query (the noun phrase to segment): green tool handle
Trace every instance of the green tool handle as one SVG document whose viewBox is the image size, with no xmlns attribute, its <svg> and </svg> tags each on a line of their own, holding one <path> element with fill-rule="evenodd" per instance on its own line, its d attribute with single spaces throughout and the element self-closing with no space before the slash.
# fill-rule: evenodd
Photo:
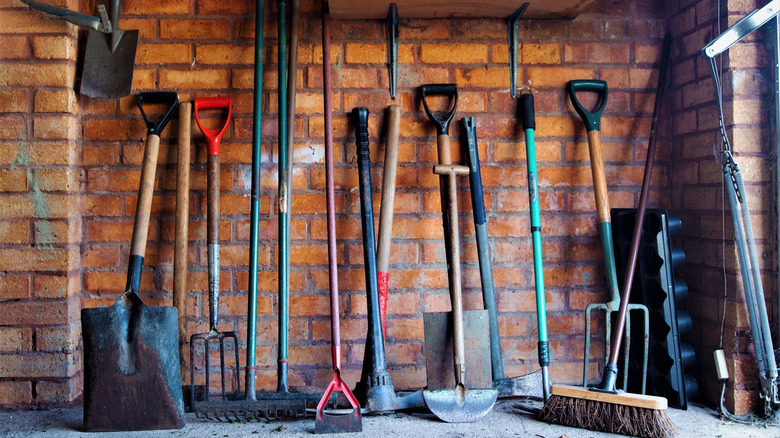
<svg viewBox="0 0 780 438">
<path fill-rule="evenodd" d="M 262 113 L 263 53 L 264 0 L 257 0 L 255 19 L 254 81 L 253 100 L 253 127 L 250 204 L 250 244 L 248 298 L 247 347 L 246 399 L 255 399 L 257 312 L 257 304 L 259 249 L 259 232 L 260 210 L 259 204 L 262 145 Z"/>
<path fill-rule="evenodd" d="M 278 71 L 279 85 L 278 102 L 279 110 L 278 173 L 279 177 L 278 188 L 278 226 L 279 248 L 278 285 L 278 347 L 277 360 L 278 364 L 277 391 L 287 392 L 288 331 L 289 319 L 290 230 L 290 218 L 288 208 L 288 189 L 290 182 L 288 159 L 287 128 L 287 70 L 286 4 L 286 0 L 278 0 L 278 46 L 279 58 Z"/>
</svg>

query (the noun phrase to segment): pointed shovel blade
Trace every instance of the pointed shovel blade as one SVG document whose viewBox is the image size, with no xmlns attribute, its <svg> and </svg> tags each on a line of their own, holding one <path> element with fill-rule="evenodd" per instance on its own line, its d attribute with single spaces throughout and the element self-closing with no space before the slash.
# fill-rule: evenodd
<svg viewBox="0 0 780 438">
<path fill-rule="evenodd" d="M 465 389 L 461 384 L 454 389 L 428 390 L 423 391 L 424 400 L 431 412 L 443 421 L 451 423 L 469 423 L 478 421 L 491 411 L 497 399 L 498 391 L 494 389 Z"/>
</svg>

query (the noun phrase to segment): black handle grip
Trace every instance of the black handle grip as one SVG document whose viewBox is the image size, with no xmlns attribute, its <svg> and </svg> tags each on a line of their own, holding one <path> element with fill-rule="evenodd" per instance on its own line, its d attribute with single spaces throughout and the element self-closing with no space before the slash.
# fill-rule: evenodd
<svg viewBox="0 0 780 438">
<path fill-rule="evenodd" d="M 608 93 L 607 82 L 598 80 L 572 80 L 568 82 L 567 90 L 571 101 L 575 109 L 582 119 L 588 132 L 600 130 L 600 120 L 601 114 L 606 105 Z M 599 94 L 599 104 L 597 109 L 592 112 L 586 110 L 579 101 L 576 95 L 577 91 L 595 92 Z"/>
<path fill-rule="evenodd" d="M 521 112 L 521 122 L 524 130 L 530 129 L 535 130 L 535 122 L 534 103 L 534 99 L 532 94 L 524 94 L 520 96 Z"/>
<path fill-rule="evenodd" d="M 422 100 L 424 108 L 427 114 L 436 127 L 438 135 L 448 135 L 449 126 L 457 108 L 458 96 L 457 84 L 427 84 L 421 86 Z M 435 95 L 447 96 L 453 99 L 452 107 L 446 113 L 440 114 L 434 114 L 428 106 L 426 98 Z"/>
<path fill-rule="evenodd" d="M 138 106 L 146 124 L 148 131 L 148 135 L 155 135 L 159 136 L 164 129 L 177 107 L 179 98 L 177 92 L 143 92 L 138 95 Z M 143 106 L 145 103 L 152 104 L 165 104 L 170 105 L 160 120 L 150 120 L 144 111 Z"/>
<path fill-rule="evenodd" d="M 357 107 L 352 110 L 352 114 L 356 128 L 356 136 L 357 154 L 368 154 L 369 150 L 368 123 L 369 109 L 364 107 Z"/>
</svg>

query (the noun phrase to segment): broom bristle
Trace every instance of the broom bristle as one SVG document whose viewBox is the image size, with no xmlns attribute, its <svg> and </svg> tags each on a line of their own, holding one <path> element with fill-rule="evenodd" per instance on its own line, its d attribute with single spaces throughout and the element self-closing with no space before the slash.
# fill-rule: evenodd
<svg viewBox="0 0 780 438">
<path fill-rule="evenodd" d="M 596 431 L 648 438 L 668 438 L 676 434 L 676 429 L 666 414 L 664 410 L 644 408 L 557 395 L 552 395 L 545 404 L 539 416 L 540 420 L 549 423 L 575 427 Z"/>
</svg>

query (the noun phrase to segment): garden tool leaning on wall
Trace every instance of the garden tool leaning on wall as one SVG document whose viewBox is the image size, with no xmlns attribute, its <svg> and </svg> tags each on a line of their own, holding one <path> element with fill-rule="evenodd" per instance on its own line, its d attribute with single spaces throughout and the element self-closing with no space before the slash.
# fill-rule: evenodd
<svg viewBox="0 0 780 438">
<path fill-rule="evenodd" d="M 330 42 L 329 10 L 327 0 L 322 0 L 323 83 L 325 130 L 326 192 L 328 263 L 331 322 L 331 337 L 333 372 L 333 378 L 318 404 L 315 419 L 315 433 L 362 432 L 362 419 L 360 405 L 341 376 L 341 359 L 340 326 L 337 261 L 335 203 L 335 189 L 333 159 L 332 93 L 330 61 L 331 57 Z M 345 412 L 336 412 L 325 409 L 330 397 L 336 391 L 343 392 L 352 407 Z"/>
<path fill-rule="evenodd" d="M 591 80 L 573 80 L 568 83 L 567 90 L 573 106 L 584 122 L 587 132 L 598 222 L 598 227 L 604 259 L 608 287 L 611 299 L 608 303 L 593 303 L 586 307 L 586 330 L 583 381 L 583 386 L 588 387 L 591 322 L 590 314 L 594 310 L 604 310 L 606 314 L 605 322 L 606 332 L 606 351 L 610 350 L 612 319 L 612 313 L 618 311 L 621 301 L 617 279 L 608 194 L 601 144 L 600 125 L 601 114 L 606 105 L 608 92 L 607 83 L 603 81 Z M 637 310 L 643 313 L 644 333 L 649 334 L 649 314 L 646 306 L 639 304 L 628 304 L 627 322 L 625 331 L 623 388 L 626 388 L 628 376 L 628 353 L 630 349 L 630 311 Z M 585 109 L 576 96 L 577 91 L 595 92 L 598 96 L 597 109 L 591 112 Z M 642 382 L 642 395 L 645 392 L 649 339 L 645 336 Z"/>
<path fill-rule="evenodd" d="M 780 13 L 780 0 L 774 0 L 740 20 L 703 48 L 701 54 L 708 60 L 717 100 L 719 125 L 723 147 L 721 154 L 721 162 L 723 169 L 725 191 L 729 206 L 734 230 L 738 258 L 756 358 L 761 389 L 761 397 L 764 401 L 764 414 L 768 417 L 775 416 L 774 423 L 780 422 L 780 381 L 776 358 L 772 340 L 750 214 L 742 173 L 734 158 L 726 130 L 724 118 L 721 85 L 715 58 L 741 39 L 760 27 Z M 723 393 L 728 379 L 724 358 L 718 361 L 718 356 L 723 356 L 722 350 L 717 350 L 715 362 L 724 364 L 717 369 L 723 384 Z M 721 411 L 729 418 L 736 421 L 744 420 L 729 413 L 726 409 L 721 395 Z M 725 371 L 725 375 L 721 375 L 721 371 Z"/>
<path fill-rule="evenodd" d="M 190 339 L 191 405 L 196 414 L 211 419 L 212 415 L 219 416 L 232 407 L 229 397 L 234 398 L 240 391 L 239 364 L 239 350 L 238 337 L 235 331 L 220 332 L 218 327 L 219 306 L 220 246 L 219 242 L 220 152 L 220 143 L 230 123 L 231 115 L 231 98 L 212 97 L 208 98 L 196 98 L 193 105 L 196 121 L 207 140 L 208 146 L 207 165 L 207 233 L 209 332 L 193 334 Z M 220 400 L 212 400 L 210 390 L 210 352 L 213 339 L 217 341 L 219 348 L 220 368 Z M 205 370 L 205 389 L 202 400 L 196 400 L 194 379 L 195 373 L 195 352 L 198 341 L 202 341 Z M 231 394 L 226 394 L 225 339 L 232 339 L 235 356 L 234 381 L 237 389 Z M 224 115 L 224 123 L 217 129 L 206 128 L 201 121 L 201 115 L 203 110 L 220 110 Z"/>
<path fill-rule="evenodd" d="M 63 20 L 88 29 L 87 45 L 84 54 L 83 69 L 80 88 L 80 94 L 95 98 L 114 99 L 127 96 L 131 92 L 138 35 L 138 30 L 119 30 L 120 0 L 110 0 L 109 11 L 102 4 L 98 5 L 100 18 L 82 14 L 34 0 L 19 0 L 32 8 L 47 13 L 53 20 Z"/>
<path fill-rule="evenodd" d="M 457 175 L 468 175 L 469 167 L 452 164 L 449 137 L 449 125 L 457 107 L 457 86 L 453 84 L 434 84 L 421 86 L 424 109 L 437 129 L 437 144 L 439 164 L 434 167 L 434 173 L 439 175 L 442 197 L 443 222 L 445 234 L 448 270 L 449 284 L 452 308 L 451 321 L 453 335 L 454 389 L 426 389 L 423 393 L 426 405 L 439 419 L 448 422 L 474 422 L 488 414 L 494 406 L 498 392 L 493 388 L 473 389 L 466 389 L 466 355 L 460 267 L 460 250 L 458 224 L 457 191 Z M 436 114 L 431 111 L 427 99 L 435 95 L 443 96 L 451 101 L 451 109 L 442 114 Z M 431 320 L 424 317 L 426 328 L 426 355 L 428 355 L 428 334 Z M 489 334 L 486 327 L 481 333 L 482 344 Z"/>
<path fill-rule="evenodd" d="M 484 305 L 488 313 L 490 351 L 492 370 L 492 386 L 498 390 L 498 397 L 527 396 L 537 396 L 541 394 L 546 394 L 543 376 L 546 376 L 547 364 L 543 364 L 543 371 L 538 371 L 522 376 L 510 378 L 505 377 L 503 363 L 492 271 L 489 237 L 487 225 L 476 132 L 476 122 L 474 117 L 467 117 L 462 119 L 466 132 L 468 152 L 469 174 L 470 187 L 482 291 Z M 540 281 L 541 277 L 540 271 L 537 278 L 537 294 L 541 289 L 542 299 L 540 308 L 537 296 L 537 309 L 544 314 L 543 287 Z M 542 325 L 539 332 L 540 340 L 543 334 L 546 353 L 546 326 Z M 540 362 L 543 357 L 540 342 Z M 535 244 L 534 249 L 536 254 L 537 248 Z M 541 264 L 541 254 L 538 260 Z"/>
<path fill-rule="evenodd" d="M 369 111 L 366 107 L 353 108 L 352 116 L 356 129 L 356 139 L 359 175 L 361 216 L 361 227 L 363 234 L 363 245 L 367 294 L 368 328 L 361 379 L 354 392 L 368 413 L 414 408 L 425 406 L 421 390 L 403 397 L 398 397 L 391 382 L 391 377 L 386 368 L 386 361 L 383 330 L 381 322 L 375 244 L 372 194 L 370 168 L 370 156 L 368 136 L 368 119 Z"/>
<path fill-rule="evenodd" d="M 139 95 L 138 104 L 148 128 L 128 266 L 126 292 L 110 307 L 82 309 L 81 316 L 84 347 L 84 409 L 83 426 L 85 431 L 124 431 L 180 428 L 184 426 L 182 390 L 178 346 L 178 315 L 175 307 L 146 306 L 138 296 L 148 232 L 160 139 L 160 135 L 176 108 L 179 96 L 173 92 L 150 92 Z M 150 121 L 142 108 L 145 103 L 166 105 L 167 109 L 158 121 Z"/>
</svg>

